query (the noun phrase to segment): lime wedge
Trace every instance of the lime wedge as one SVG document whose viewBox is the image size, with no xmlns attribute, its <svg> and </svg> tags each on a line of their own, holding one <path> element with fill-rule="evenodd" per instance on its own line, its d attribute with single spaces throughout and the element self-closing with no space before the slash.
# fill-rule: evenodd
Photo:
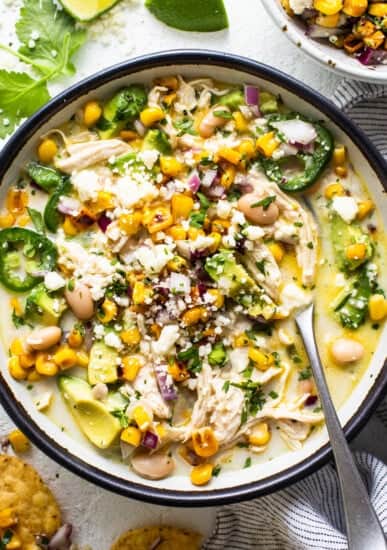
<svg viewBox="0 0 387 550">
<path fill-rule="evenodd" d="M 72 16 L 76 19 L 83 22 L 89 21 L 96 18 L 114 6 L 119 0 L 60 0 L 61 3 L 66 11 Z"/>
<path fill-rule="evenodd" d="M 228 19 L 223 0 L 146 0 L 145 5 L 153 15 L 167 25 L 185 31 L 207 32 L 218 31 L 228 27 Z"/>
</svg>

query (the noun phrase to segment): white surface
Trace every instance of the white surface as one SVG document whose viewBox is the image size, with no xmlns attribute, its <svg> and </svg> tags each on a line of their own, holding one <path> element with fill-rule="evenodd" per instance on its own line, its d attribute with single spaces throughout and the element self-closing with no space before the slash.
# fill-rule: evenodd
<svg viewBox="0 0 387 550">
<path fill-rule="evenodd" d="M 207 34 L 191 34 L 168 29 L 152 17 L 142 5 L 142 0 L 135 1 L 123 0 L 120 9 L 125 6 L 125 15 L 120 17 L 117 26 L 117 18 L 107 15 L 89 29 L 94 38 L 84 46 L 76 61 L 79 73 L 71 81 L 76 81 L 98 70 L 131 57 L 159 50 L 182 48 L 207 48 L 241 54 L 280 68 L 325 94 L 330 95 L 338 84 L 338 78 L 308 59 L 288 41 L 269 19 L 259 0 L 226 0 L 230 21 L 230 29 L 219 33 Z M 48 481 L 61 504 L 65 518 L 76 526 L 78 543 L 91 545 L 94 550 L 108 550 L 112 541 L 124 530 L 134 526 L 152 523 L 169 523 L 199 529 L 204 535 L 210 531 L 216 509 L 180 510 L 143 504 L 114 495 L 95 487 L 64 470 L 35 449 L 26 458 L 37 467 L 43 478 Z M 0 41 L 6 43 L 12 40 L 12 25 L 20 1 L 0 0 L 0 13 L 8 15 L 1 18 Z M 4 53 L 0 51 L 0 67 L 23 70 L 23 65 Z M 9 433 L 11 424 L 0 407 L 0 436 Z M 62 90 L 71 80 L 56 82 L 51 88 L 53 92 Z"/>
</svg>

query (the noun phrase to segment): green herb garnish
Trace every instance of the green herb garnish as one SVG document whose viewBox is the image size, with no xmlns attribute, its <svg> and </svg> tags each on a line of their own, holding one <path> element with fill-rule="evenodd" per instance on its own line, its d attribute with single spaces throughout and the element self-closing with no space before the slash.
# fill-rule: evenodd
<svg viewBox="0 0 387 550">
<path fill-rule="evenodd" d="M 270 204 L 274 202 L 276 199 L 276 195 L 271 195 L 273 196 L 268 196 L 257 202 L 250 205 L 251 208 L 259 207 L 262 206 L 263 210 L 267 210 L 269 208 Z"/>
</svg>

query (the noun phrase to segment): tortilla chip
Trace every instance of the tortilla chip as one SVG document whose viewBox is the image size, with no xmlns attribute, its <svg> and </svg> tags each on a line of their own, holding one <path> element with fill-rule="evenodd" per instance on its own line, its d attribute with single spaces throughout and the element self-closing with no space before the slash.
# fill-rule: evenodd
<svg viewBox="0 0 387 550">
<path fill-rule="evenodd" d="M 10 528 L 21 541 L 23 550 L 31 550 L 37 548 L 35 536 L 43 535 L 49 538 L 57 531 L 61 524 L 61 514 L 57 503 L 49 488 L 45 485 L 35 470 L 30 466 L 17 457 L 6 455 L 0 455 L 0 511 L 10 508 L 13 516 L 17 517 L 17 524 Z"/>
<path fill-rule="evenodd" d="M 151 526 L 142 528 L 131 530 L 121 535 L 111 548 L 111 550 L 199 550 L 201 546 L 202 536 L 195 532 L 183 529 L 167 526 Z"/>
</svg>

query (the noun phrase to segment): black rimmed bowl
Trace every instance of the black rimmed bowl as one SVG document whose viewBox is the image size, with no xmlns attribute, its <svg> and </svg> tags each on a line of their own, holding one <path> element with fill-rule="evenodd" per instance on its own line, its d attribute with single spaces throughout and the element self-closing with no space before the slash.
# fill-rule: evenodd
<svg viewBox="0 0 387 550">
<path fill-rule="evenodd" d="M 238 56 L 207 51 L 184 50 L 161 53 L 140 57 L 105 70 L 84 80 L 56 97 L 22 126 L 7 143 L 0 155 L 1 196 L 34 152 L 42 134 L 68 120 L 81 105 L 90 98 L 106 98 L 120 87 L 133 82 L 149 82 L 157 76 L 180 73 L 188 78 L 207 76 L 227 82 L 247 83 L 263 86 L 280 95 L 290 107 L 316 119 L 323 119 L 339 141 L 346 145 L 355 168 L 364 178 L 375 201 L 383 209 L 384 224 L 387 225 L 387 207 L 385 193 L 387 186 L 387 164 L 364 134 L 329 101 L 308 87 L 275 69 Z M 37 446 L 58 463 L 93 483 L 120 494 L 149 502 L 179 506 L 202 506 L 226 504 L 260 496 L 290 485 L 319 468 L 331 457 L 326 429 L 316 430 L 301 449 L 281 455 L 263 464 L 258 464 L 246 469 L 223 472 L 206 487 L 193 489 L 187 476 L 178 474 L 160 481 L 144 480 L 135 475 L 124 465 L 99 452 L 76 433 L 77 429 L 65 429 L 35 408 L 28 390 L 8 375 L 6 346 L 4 341 L 0 367 L 0 401 L 9 415 Z M 387 386 L 386 340 L 387 327 L 363 377 L 339 412 L 347 437 L 353 437 L 370 415 Z"/>
</svg>

